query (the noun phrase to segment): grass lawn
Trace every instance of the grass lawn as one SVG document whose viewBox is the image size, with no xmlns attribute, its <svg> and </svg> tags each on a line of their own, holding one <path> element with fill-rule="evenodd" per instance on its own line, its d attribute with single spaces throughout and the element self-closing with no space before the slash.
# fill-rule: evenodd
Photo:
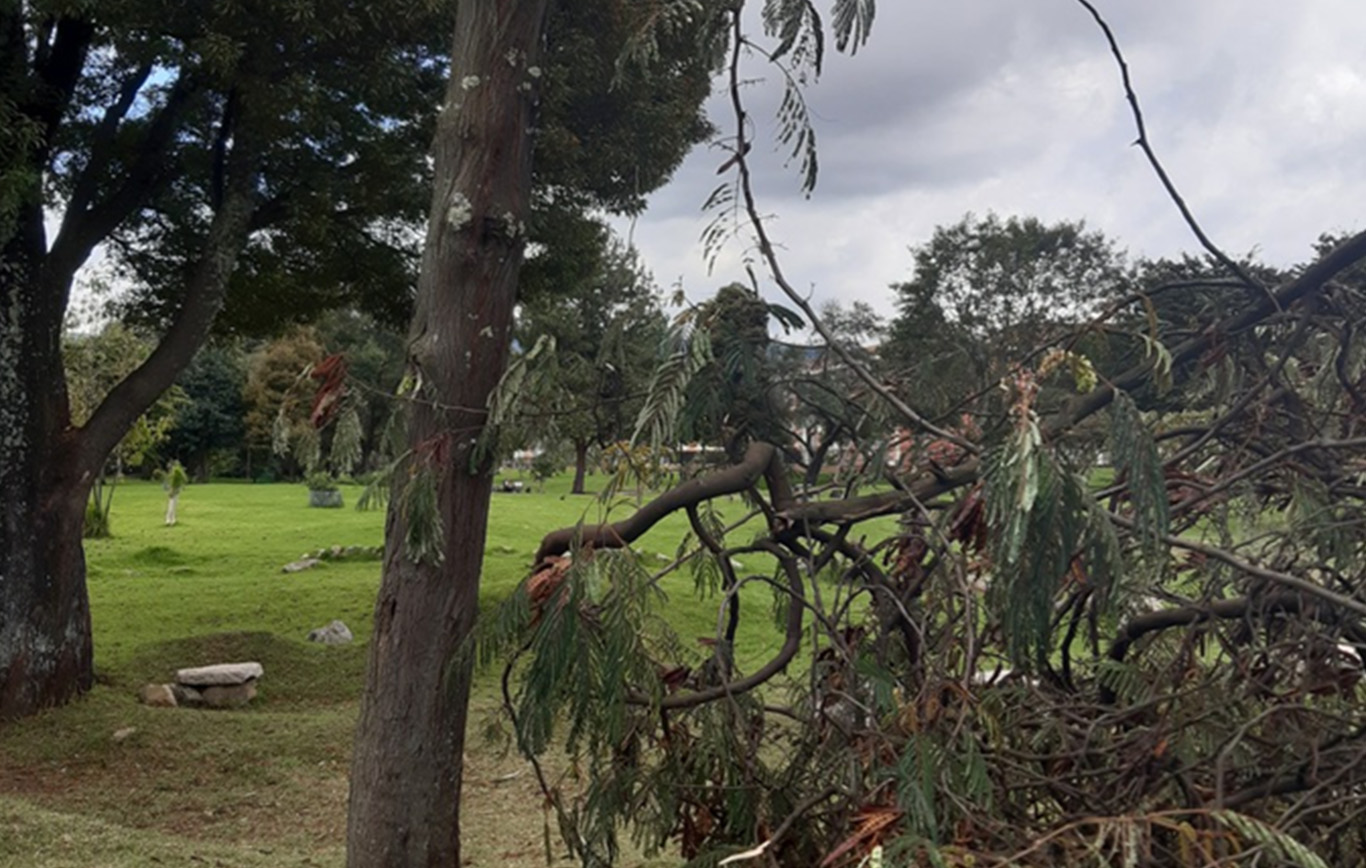
<svg viewBox="0 0 1366 868">
<path fill-rule="evenodd" d="M 303 485 L 210 484 L 189 486 L 181 498 L 177 527 L 163 526 L 164 496 L 158 485 L 130 482 L 117 489 L 112 516 L 114 538 L 88 542 L 87 553 L 98 683 L 89 696 L 69 706 L 0 728 L 0 868 L 342 865 L 348 762 L 379 571 L 378 561 L 327 563 L 302 573 L 284 574 L 281 565 L 323 547 L 381 544 L 384 513 L 308 508 Z M 544 866 L 542 799 L 523 763 L 479 735 L 497 712 L 496 672 L 487 672 L 476 683 L 466 770 L 465 842 L 468 865 Z M 480 607 L 494 605 L 522 580 L 538 541 L 547 530 L 603 515 L 597 498 L 568 496 L 565 478 L 539 493 L 495 494 Z M 134 696 L 142 683 L 167 681 L 179 667 L 242 660 L 259 660 L 266 670 L 257 700 L 245 711 L 146 708 Z M 685 570 L 666 579 L 667 615 L 684 636 L 714 633 L 715 601 L 698 600 Z M 686 518 L 673 516 L 638 544 L 647 558 L 671 557 L 686 529 Z M 749 618 L 737 650 L 742 658 L 759 658 L 777 644 L 770 618 Z M 357 635 L 353 645 L 325 648 L 305 641 L 307 632 L 338 617 Z M 755 587 L 755 606 L 768 606 L 768 592 Z M 736 500 L 723 508 L 738 517 L 744 507 Z M 348 506 L 360 492 L 345 489 Z"/>
</svg>

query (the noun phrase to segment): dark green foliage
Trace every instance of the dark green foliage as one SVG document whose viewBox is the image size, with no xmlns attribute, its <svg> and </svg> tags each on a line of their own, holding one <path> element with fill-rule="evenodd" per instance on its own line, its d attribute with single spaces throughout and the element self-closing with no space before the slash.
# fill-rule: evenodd
<svg viewBox="0 0 1366 868">
<path fill-rule="evenodd" d="M 399 500 L 405 524 L 404 553 L 412 562 L 438 564 L 444 559 L 443 545 L 444 539 L 437 495 L 438 471 L 427 460 L 411 459 L 398 471 L 407 473 Z"/>
<path fill-rule="evenodd" d="M 109 3 L 91 7 L 97 34 L 74 101 L 79 109 L 62 127 L 52 182 L 53 192 L 76 202 L 113 196 L 121 184 L 137 184 L 143 205 L 113 229 L 113 253 L 137 291 L 121 303 L 146 321 L 165 322 L 181 303 L 176 288 L 185 286 L 204 243 L 208 219 L 222 194 L 223 119 L 241 123 L 237 135 L 259 142 L 260 200 L 252 224 L 257 233 L 239 264 L 220 329 L 270 332 L 344 298 L 361 298 L 392 313 L 407 308 L 401 288 L 412 273 L 411 245 L 402 240 L 401 225 L 420 222 L 425 200 L 421 158 L 430 140 L 430 119 L 443 85 L 446 8 L 421 1 L 366 8 L 336 0 L 304 0 L 279 6 L 217 5 L 208 11 L 158 2 Z M 107 141 L 100 119 L 120 90 L 143 81 L 138 100 Z M 79 173 L 94 160 L 105 164 L 97 179 Z"/>
<path fill-rule="evenodd" d="M 1084 222 L 1045 224 L 1034 217 L 1002 219 L 990 213 L 984 219 L 969 215 L 953 226 L 939 226 L 929 241 L 914 248 L 915 274 L 911 281 L 894 286 L 899 310 L 882 355 L 896 371 L 907 400 L 936 417 L 952 411 L 964 399 L 991 386 L 1009 372 L 1009 366 L 1069 334 L 1121 291 L 1125 276 L 1124 255 L 1099 232 L 1087 232 Z"/>
<path fill-rule="evenodd" d="M 203 242 L 208 215 L 201 206 L 217 196 L 215 120 L 235 100 L 250 100 L 251 116 L 268 148 L 263 151 L 261 202 L 253 221 L 254 234 L 233 276 L 231 294 L 216 326 L 220 332 L 269 335 L 338 307 L 357 307 L 392 329 L 407 324 L 431 179 L 426 159 L 446 79 L 451 2 L 414 2 L 363 9 L 339 0 L 304 0 L 260 10 L 228 5 L 203 15 L 178 8 L 153 11 L 149 2 L 101 5 L 101 23 L 114 36 L 80 97 L 95 106 L 136 74 L 140 62 L 152 63 L 162 75 L 146 88 L 146 98 L 177 130 L 159 154 L 149 209 L 117 229 L 117 257 L 138 291 L 119 302 L 124 315 L 163 324 L 180 304 L 173 287 L 183 285 Z M 640 23 L 633 3 L 560 3 L 553 17 L 543 80 L 531 238 L 556 258 L 562 227 L 590 208 L 637 213 L 648 193 L 665 182 L 689 149 L 712 131 L 700 108 L 710 89 L 710 62 L 693 50 L 692 36 L 681 34 L 661 41 L 659 63 L 617 70 L 615 62 Z M 111 185 L 147 150 L 151 112 L 125 122 L 111 157 Z M 73 157 L 57 165 L 78 169 L 99 117 L 74 120 L 64 135 Z"/>
<path fill-rule="evenodd" d="M 951 319 L 978 339 L 992 338 L 1008 340 L 1012 345 L 1001 350 L 1021 347 L 1021 341 L 1038 337 L 1027 333 L 1064 318 L 1073 322 L 1085 319 L 1101 300 L 1113 297 L 1122 276 L 1122 255 L 1099 232 L 1087 232 L 1083 222 L 1046 225 L 1034 217 L 1002 219 L 991 213 L 982 219 L 969 215 L 953 226 L 937 228 L 930 242 L 915 249 L 915 278 L 896 289 L 909 304 L 928 299 L 941 308 Z"/>
<path fill-rule="evenodd" d="M 246 430 L 244 420 L 245 408 L 242 395 L 246 380 L 246 362 L 241 352 L 226 344 L 211 344 L 200 351 L 177 382 L 186 400 L 177 408 L 174 424 L 163 451 L 184 463 L 202 480 L 209 476 L 211 455 L 220 451 L 236 455 L 241 453 Z"/>
<path fill-rule="evenodd" d="M 632 443 L 644 441 L 655 447 L 665 446 L 672 441 L 677 430 L 688 390 L 693 377 L 713 361 L 710 339 L 706 330 L 683 323 L 671 329 L 661 349 L 663 358 L 652 374 L 646 399 L 641 408 L 632 436 Z"/>
<path fill-rule="evenodd" d="M 533 755 L 545 753 L 559 727 L 589 786 L 580 796 L 561 792 L 554 804 L 566 841 L 582 865 L 605 866 L 617 863 L 619 834 L 625 830 L 647 854 L 667 846 L 680 821 L 708 825 L 717 817 L 723 825 L 707 835 L 700 826 L 684 835 L 683 855 L 694 857 L 704 836 L 741 844 L 763 811 L 778 812 L 789 797 L 780 783 L 780 775 L 794 771 L 780 757 L 770 766 L 748 724 L 763 716 L 758 701 L 748 695 L 682 712 L 659 712 L 657 703 L 678 685 L 669 679 L 707 679 L 717 676 L 706 661 L 684 647 L 658 614 L 665 600 L 631 553 L 605 551 L 577 556 L 572 567 L 553 567 L 525 587 L 503 610 L 484 647 L 503 647 L 525 636 L 524 661 L 512 663 L 519 677 L 513 700 L 521 748 Z M 660 660 L 678 664 L 671 674 L 662 670 Z M 615 817 L 627 817 L 628 827 L 620 830 Z"/>
<path fill-rule="evenodd" d="M 1144 424 L 1133 400 L 1127 393 L 1117 392 L 1112 403 L 1110 433 L 1111 457 L 1118 479 L 1127 484 L 1127 494 L 1133 505 L 1137 537 L 1148 555 L 1161 552 L 1169 526 L 1169 498 L 1163 465 L 1150 431 Z"/>
<path fill-rule="evenodd" d="M 1012 665 L 1037 672 L 1047 667 L 1048 656 L 1055 640 L 1053 633 L 1055 604 L 1061 591 L 1069 585 L 1091 589 L 1103 602 L 1122 573 L 1118 540 L 1108 520 L 1088 490 L 1084 480 L 1070 471 L 1026 430 L 990 454 L 983 474 L 993 573 L 987 602 L 1002 624 Z"/>
<path fill-rule="evenodd" d="M 711 90 L 712 61 L 708 51 L 700 50 L 696 28 L 656 33 L 654 58 L 648 64 L 618 63 L 628 45 L 649 23 L 642 5 L 623 0 L 574 0 L 559 4 L 549 26 L 541 107 L 544 124 L 537 144 L 534 185 L 544 198 L 542 206 L 580 212 L 586 205 L 618 213 L 637 213 L 643 208 L 646 194 L 664 184 L 689 150 L 713 132 L 700 107 Z"/>
<path fill-rule="evenodd" d="M 776 373 L 770 359 L 769 321 L 775 312 L 759 295 L 737 283 L 722 287 L 712 299 L 696 308 L 695 326 L 706 331 L 713 359 L 688 382 L 681 429 L 685 439 L 723 446 L 734 459 L 750 441 L 783 442 L 786 412 L 775 393 Z"/>
<path fill-rule="evenodd" d="M 533 275 L 533 283 L 522 285 L 522 306 L 517 325 L 517 339 L 525 354 L 543 340 L 553 340 L 554 369 L 539 380 L 525 401 L 531 412 L 516 421 L 521 441 L 550 448 L 568 442 L 580 456 L 588 446 L 602 446 L 629 439 L 648 387 L 648 379 L 665 332 L 666 323 L 653 282 L 634 252 L 612 236 L 605 224 L 584 218 L 578 226 L 578 273 L 559 272 L 559 283 L 548 284 L 543 273 Z M 555 263 L 572 261 L 560 250 L 549 262 Z"/>
</svg>

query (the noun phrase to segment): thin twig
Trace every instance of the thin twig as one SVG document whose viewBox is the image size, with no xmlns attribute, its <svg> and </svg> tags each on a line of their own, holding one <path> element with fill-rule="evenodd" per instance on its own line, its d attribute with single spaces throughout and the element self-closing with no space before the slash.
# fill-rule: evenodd
<svg viewBox="0 0 1366 868">
<path fill-rule="evenodd" d="M 835 353 L 868 387 L 912 424 L 975 455 L 981 452 L 977 445 L 953 432 L 935 425 L 904 402 L 882 383 L 878 381 L 830 331 L 807 300 L 787 281 L 757 206 L 752 187 L 745 135 L 746 114 L 740 94 L 739 62 L 740 56 L 739 46 L 743 39 L 740 14 L 737 10 L 733 16 L 735 47 L 732 53 L 729 72 L 729 92 L 738 130 L 735 162 L 746 213 L 757 238 L 759 253 L 768 267 L 773 281 L 803 313 L 820 336 Z"/>
<path fill-rule="evenodd" d="M 1134 120 L 1138 136 L 1135 142 L 1143 152 L 1169 197 L 1177 207 L 1186 223 L 1205 250 L 1247 286 L 1275 300 L 1268 288 L 1223 252 L 1205 233 L 1169 176 L 1152 147 L 1147 132 L 1143 114 L 1136 93 L 1133 88 L 1126 59 L 1108 23 L 1093 4 L 1087 0 L 1077 0 L 1091 15 L 1104 35 L 1119 69 L 1123 86 Z"/>
</svg>

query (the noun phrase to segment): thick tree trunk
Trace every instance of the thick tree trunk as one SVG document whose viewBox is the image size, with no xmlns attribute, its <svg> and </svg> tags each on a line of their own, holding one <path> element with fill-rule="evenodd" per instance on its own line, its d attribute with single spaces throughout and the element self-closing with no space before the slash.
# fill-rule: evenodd
<svg viewBox="0 0 1366 868">
<path fill-rule="evenodd" d="M 0 597 L 0 720 L 29 715 L 45 707 L 63 704 L 93 686 L 91 628 L 81 537 L 86 489 L 32 484 L 36 479 L 4 473 L 0 486 L 0 580 L 4 587 Z"/>
<path fill-rule="evenodd" d="M 584 494 L 587 462 L 588 443 L 575 441 L 575 471 L 571 490 L 571 494 Z"/>
<path fill-rule="evenodd" d="M 466 716 L 473 660 L 467 643 L 474 625 L 492 479 L 489 457 L 475 452 L 487 404 L 506 364 L 530 188 L 531 129 L 546 0 L 467 0 L 457 5 L 452 77 L 434 141 L 435 186 L 410 342 L 410 365 L 418 388 L 410 421 L 411 473 L 434 478 L 442 534 L 440 563 L 417 559 L 411 540 L 424 532 L 406 523 L 414 514 L 404 496 L 404 480 L 396 480 L 386 528 L 386 554 L 352 763 L 348 829 L 348 865 L 363 868 L 460 865 L 458 813 Z"/>
<path fill-rule="evenodd" d="M 0 359 L 0 720 L 28 715 L 44 707 L 64 703 L 91 686 L 93 679 L 90 619 L 81 542 L 85 502 L 91 480 L 76 478 L 67 426 L 68 410 L 59 346 L 60 298 L 37 281 L 33 260 L 15 243 L 6 252 L 7 267 L 0 266 Z"/>
</svg>

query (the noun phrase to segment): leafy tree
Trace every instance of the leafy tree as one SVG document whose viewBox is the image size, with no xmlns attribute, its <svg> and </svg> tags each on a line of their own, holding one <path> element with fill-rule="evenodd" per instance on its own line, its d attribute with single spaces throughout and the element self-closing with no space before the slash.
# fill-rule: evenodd
<svg viewBox="0 0 1366 868">
<path fill-rule="evenodd" d="M 277 439 L 281 437 L 296 441 L 309 425 L 307 418 L 300 414 L 286 415 L 284 431 L 278 428 L 282 409 L 299 391 L 303 372 L 324 358 L 325 351 L 312 327 L 300 327 L 262 346 L 248 358 L 246 379 L 242 394 L 245 415 L 243 421 L 246 436 L 245 443 L 248 454 L 248 468 L 265 468 L 274 452 Z M 307 467 L 316 462 L 315 453 L 298 455 L 298 462 Z M 292 465 L 286 465 L 283 469 L 292 472 L 298 469 Z"/>
<path fill-rule="evenodd" d="M 340 0 L 301 0 L 285 4 L 217 4 L 208 10 L 148 0 L 93 5 L 43 0 L 0 6 L 0 331 L 0 498 L 8 517 L 0 523 L 0 573 L 8 577 L 0 611 L 0 671 L 11 688 L 0 693 L 0 718 L 21 715 L 86 690 L 92 679 L 88 608 L 78 533 L 90 480 L 126 431 L 187 366 L 226 303 L 220 328 L 259 334 L 346 300 L 395 322 L 407 318 L 416 263 L 410 247 L 431 175 L 425 157 L 448 64 L 437 45 L 453 4 L 415 0 L 367 6 Z M 161 337 L 151 357 L 112 390 L 84 427 L 72 429 L 60 358 L 61 326 L 76 274 L 101 244 L 128 288 L 126 314 L 154 327 Z M 696 109 L 707 88 L 704 63 L 680 58 L 628 92 L 660 98 L 653 121 L 679 121 L 683 128 L 653 129 L 649 159 L 616 163 L 611 182 L 640 196 L 656 185 L 703 128 Z M 609 136 L 631 120 L 625 101 L 603 100 L 581 139 Z M 634 3 L 612 4 L 616 35 L 633 31 Z M 547 180 L 545 201 L 568 201 L 577 184 Z M 605 182 L 586 202 L 610 195 Z"/>
<path fill-rule="evenodd" d="M 752 290 L 734 282 L 719 289 L 713 298 L 697 306 L 689 319 L 695 327 L 707 334 L 712 357 L 687 384 L 680 432 L 683 438 L 722 446 L 729 455 L 737 458 L 749 443 L 758 440 L 776 441 L 784 435 L 786 414 L 782 399 L 775 393 L 769 321 L 776 310 Z M 796 323 L 791 319 L 781 321 L 786 328 Z"/>
<path fill-rule="evenodd" d="M 551 447 L 559 437 L 573 446 L 575 472 L 571 493 L 583 494 L 589 447 L 630 438 L 652 366 L 664 333 L 664 320 L 650 275 L 644 273 L 634 252 L 612 237 L 606 227 L 596 223 L 595 246 L 590 246 L 588 260 L 597 265 L 578 282 L 539 290 L 523 286 L 517 339 L 523 347 L 533 348 L 540 339 L 554 340 L 554 374 L 537 383 L 538 398 L 527 402 L 537 409 L 527 420 L 528 435 Z"/>
<path fill-rule="evenodd" d="M 344 209 L 361 226 L 390 215 L 387 193 L 420 185 L 421 146 L 432 102 L 423 98 L 443 75 L 428 45 L 431 5 L 417 2 L 368 7 L 331 0 L 264 6 L 228 4 L 205 9 L 149 1 L 123 3 L 11 2 L 0 7 L 0 113 L 4 115 L 0 240 L 0 498 L 0 574 L 6 575 L 0 614 L 0 719 L 68 700 L 91 684 L 91 647 L 80 530 L 88 489 L 121 439 L 187 366 L 207 334 L 249 239 L 258 251 L 309 249 L 308 208 Z M 102 244 L 135 295 L 159 298 L 156 347 L 146 361 L 113 387 L 82 426 L 74 427 L 61 358 L 61 329 L 75 276 Z"/>
<path fill-rule="evenodd" d="M 1123 254 L 1099 232 L 1088 232 L 1080 221 L 1047 225 L 1033 217 L 1002 219 L 992 213 L 983 218 L 968 215 L 954 226 L 938 226 L 928 242 L 913 249 L 915 269 L 913 280 L 894 286 L 899 310 L 885 354 L 899 368 L 907 399 L 934 417 L 953 410 L 952 402 L 992 385 L 1008 372 L 1007 365 L 1022 358 L 1025 352 L 1060 337 L 1098 312 L 1103 304 L 1115 299 L 1126 276 Z"/>
</svg>

